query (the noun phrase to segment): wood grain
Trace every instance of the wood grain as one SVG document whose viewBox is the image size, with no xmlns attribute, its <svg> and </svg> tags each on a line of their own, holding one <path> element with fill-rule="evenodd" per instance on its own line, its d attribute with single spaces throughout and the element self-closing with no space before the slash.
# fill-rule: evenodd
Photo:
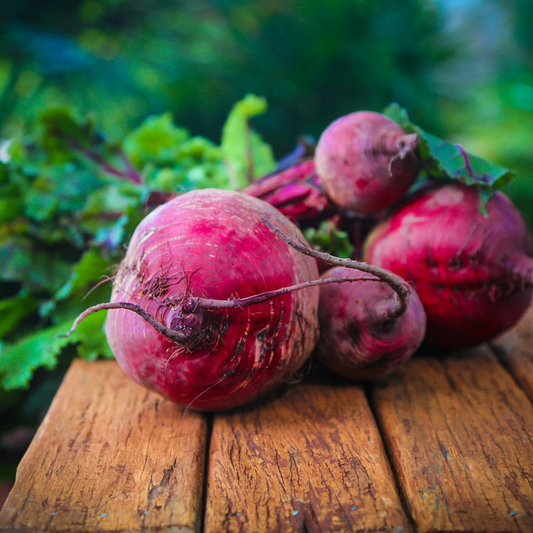
<svg viewBox="0 0 533 533">
<path fill-rule="evenodd" d="M 467 531 L 472 532 L 533 532 L 533 407 L 526 396 L 488 348 L 484 347 L 466 353 L 440 357 L 420 356 L 414 358 L 398 372 L 372 391 L 372 404 L 378 420 L 408 508 L 419 532 Z"/>
<path fill-rule="evenodd" d="M 207 426 L 203 415 L 188 411 L 184 418 L 182 409 L 154 394 L 146 391 L 125 376 L 114 361 L 90 362 L 76 361 L 69 371 L 46 417 L 28 451 L 19 465 L 16 482 L 0 514 L 0 531 L 76 531 L 91 532 L 148 531 L 198 531 L 201 523 L 201 508 Z"/>
<path fill-rule="evenodd" d="M 514 329 L 496 342 L 493 346 L 501 361 L 526 393 L 531 401 L 533 401 L 533 307 L 531 307 L 526 314 Z"/>
<path fill-rule="evenodd" d="M 410 530 L 383 447 L 381 438 L 362 389 L 354 385 L 306 383 L 292 388 L 279 398 L 260 405 L 215 417 L 210 445 L 205 529 L 206 533 L 225 532 L 263 532 L 406 531 Z"/>
</svg>

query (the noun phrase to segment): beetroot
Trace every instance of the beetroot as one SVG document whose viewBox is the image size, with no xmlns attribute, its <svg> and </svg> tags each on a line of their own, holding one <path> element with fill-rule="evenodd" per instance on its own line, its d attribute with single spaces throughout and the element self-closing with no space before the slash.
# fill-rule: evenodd
<svg viewBox="0 0 533 533">
<path fill-rule="evenodd" d="M 530 304 L 533 266 L 531 238 L 522 218 L 510 200 L 501 192 L 495 193 L 487 203 L 488 216 L 480 212 L 480 193 L 476 187 L 469 187 L 451 182 L 420 193 L 407 202 L 371 232 L 365 245 L 364 260 L 396 273 L 413 284 L 425 309 L 427 316 L 427 344 L 456 349 L 474 346 L 496 337 L 514 325 Z"/>
<path fill-rule="evenodd" d="M 412 185 L 418 176 L 419 164 L 415 151 L 419 141 L 418 135 L 405 133 L 401 127 L 384 115 L 368 111 L 360 111 L 343 116 L 331 123 L 320 136 L 316 149 L 315 158 L 317 173 L 329 197 L 340 207 L 363 214 L 375 213 L 389 207 L 398 201 Z"/>
<path fill-rule="evenodd" d="M 157 208 L 140 223 L 134 234 L 116 277 L 110 303 L 91 308 L 78 318 L 75 325 L 89 313 L 109 308 L 106 329 L 109 344 L 123 370 L 138 383 L 165 396 L 178 403 L 202 410 L 219 410 L 232 408 L 252 401 L 293 377 L 314 348 L 318 335 L 317 309 L 318 287 L 283 294 L 278 289 L 318 278 L 316 262 L 291 248 L 274 234 L 261 220 L 265 216 L 283 230 L 306 242 L 300 232 L 288 219 L 267 203 L 239 192 L 208 189 L 184 194 Z"/>
<path fill-rule="evenodd" d="M 335 267 L 323 274 L 322 279 L 339 278 L 360 278 L 361 282 L 338 285 L 325 285 L 320 288 L 319 312 L 320 336 L 315 352 L 316 358 L 332 371 L 342 376 L 353 380 L 364 381 L 381 378 L 389 374 L 413 355 L 423 341 L 426 329 L 426 319 L 422 305 L 415 291 L 411 290 L 408 306 L 399 317 L 390 317 L 390 307 L 394 292 L 389 285 L 380 281 L 373 276 L 344 267 Z"/>
</svg>

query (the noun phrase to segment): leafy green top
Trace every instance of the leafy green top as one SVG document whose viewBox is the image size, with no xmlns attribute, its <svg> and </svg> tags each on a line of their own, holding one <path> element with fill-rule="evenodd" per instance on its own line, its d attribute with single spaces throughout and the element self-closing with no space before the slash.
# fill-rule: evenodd
<svg viewBox="0 0 533 533">
<path fill-rule="evenodd" d="M 250 118 L 266 111 L 266 101 L 253 95 L 247 95 L 229 114 L 219 145 L 203 137 L 193 136 L 185 129 L 175 126 L 171 114 L 151 117 L 120 141 L 108 140 L 98 129 L 90 117 L 81 119 L 68 109 L 56 108 L 44 112 L 27 138 L 13 141 L 0 152 L 9 154 L 0 164 L 0 390 L 27 387 L 35 371 L 40 367 L 55 368 L 60 354 L 67 352 L 89 358 L 111 355 L 103 330 L 105 313 L 93 315 L 68 339 L 55 337 L 69 330 L 75 317 L 88 306 L 109 300 L 114 269 L 133 230 L 149 210 L 176 194 L 199 188 L 240 188 L 252 177 L 272 171 L 276 165 L 270 148 L 250 127 Z"/>
<path fill-rule="evenodd" d="M 462 146 L 448 142 L 432 134 L 426 132 L 421 128 L 410 121 L 407 112 L 397 104 L 391 104 L 385 109 L 384 114 L 396 122 L 408 133 L 417 133 L 420 139 L 419 152 L 422 163 L 422 179 L 429 180 L 454 180 L 469 185 L 475 185 L 479 187 L 486 201 L 496 190 L 502 188 L 512 180 L 515 175 L 512 171 L 474 155 L 468 153 Z"/>
</svg>

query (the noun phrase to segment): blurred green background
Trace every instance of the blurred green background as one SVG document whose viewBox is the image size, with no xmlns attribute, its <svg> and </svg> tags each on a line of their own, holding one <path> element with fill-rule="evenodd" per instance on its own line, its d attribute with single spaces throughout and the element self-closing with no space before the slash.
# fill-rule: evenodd
<svg viewBox="0 0 533 533">
<path fill-rule="evenodd" d="M 380 111 L 393 101 L 406 108 L 413 122 L 430 132 L 462 145 L 469 151 L 516 170 L 519 175 L 507 191 L 533 225 L 533 33 L 530 28 L 533 15 L 532 0 L 305 0 L 47 0 L 1 0 L 0 5 L 0 143 L 28 131 L 36 116 L 50 105 L 70 105 L 81 114 L 93 113 L 100 128 L 112 137 L 121 138 L 151 115 L 171 111 L 176 124 L 219 143 L 222 126 L 232 105 L 249 92 L 266 97 L 269 105 L 268 112 L 254 119 L 254 127 L 273 148 L 277 159 L 288 153 L 302 134 L 318 137 L 323 129 L 338 116 L 360 109 Z M 19 441 L 9 447 L 1 433 L 29 420 L 37 420 L 56 390 L 66 366 L 66 360 L 55 371 L 40 376 L 29 393 L 15 392 L 8 399 L 16 408 L 7 419 L 7 396 L 0 395 L 4 415 L 0 430 L 0 478 L 14 476 L 14 466 L 33 432 L 18 434 Z"/>
<path fill-rule="evenodd" d="M 329 122 L 341 115 L 358 109 L 382 110 L 391 100 L 400 103 L 423 129 L 464 144 L 470 151 L 515 169 L 521 174 L 510 190 L 522 209 L 528 209 L 533 193 L 528 181 L 533 159 L 533 34 L 529 28 L 533 15 L 533 4 L 527 0 L 404 0 L 250 0 L 48 0 L 45 8 L 41 0 L 3 0 L 0 4 L 0 138 L 8 138 L 21 132 L 40 110 L 52 103 L 70 104 L 82 113 L 93 111 L 105 132 L 119 137 L 150 114 L 172 111 L 175 122 L 195 133 L 218 141 L 221 126 L 232 104 L 249 91 L 267 97 L 270 110 L 254 124 L 279 157 L 289 151 L 300 134 L 318 136 Z"/>
</svg>

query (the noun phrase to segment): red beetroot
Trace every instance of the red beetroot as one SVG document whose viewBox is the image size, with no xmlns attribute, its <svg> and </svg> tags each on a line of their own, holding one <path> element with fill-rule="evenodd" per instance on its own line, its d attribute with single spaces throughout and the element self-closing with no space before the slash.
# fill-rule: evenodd
<svg viewBox="0 0 533 533">
<path fill-rule="evenodd" d="M 374 213 L 389 207 L 398 201 L 416 180 L 419 170 L 419 163 L 415 153 L 419 140 L 417 134 L 406 134 L 401 127 L 384 115 L 368 111 L 360 111 L 343 116 L 336 120 L 326 128 L 319 139 L 315 154 L 316 170 L 328 196 L 340 207 L 363 214 Z"/>
<path fill-rule="evenodd" d="M 327 271 L 321 278 L 357 278 L 369 280 L 339 285 L 324 285 L 320 287 L 319 315 L 320 335 L 315 352 L 316 358 L 332 371 L 344 377 L 354 380 L 366 381 L 380 378 L 389 374 L 413 355 L 423 341 L 426 329 L 426 320 L 424 310 L 416 293 L 411 289 L 408 305 L 404 313 L 397 317 L 391 317 L 391 303 L 395 294 L 388 284 L 381 282 L 373 276 L 344 267 L 336 267 Z"/>
<path fill-rule="evenodd" d="M 488 341 L 512 327 L 523 314 L 530 304 L 533 266 L 531 239 L 521 216 L 508 198 L 498 191 L 487 204 L 488 217 L 480 213 L 480 196 L 477 188 L 454 183 L 439 186 L 418 195 L 406 203 L 371 232 L 365 246 L 365 261 L 396 273 L 413 284 L 424 306 L 427 316 L 427 343 L 437 346 L 456 349 L 469 347 Z"/>
<path fill-rule="evenodd" d="M 242 193 L 209 189 L 184 194 L 157 208 L 141 222 L 134 234 L 116 277 L 110 303 L 88 309 L 78 320 L 99 309 L 109 309 L 106 329 L 108 341 L 121 367 L 135 381 L 181 404 L 202 410 L 223 410 L 248 403 L 293 377 L 315 346 L 318 335 L 317 313 L 318 287 L 280 295 L 245 307 L 246 298 L 285 287 L 318 278 L 316 262 L 288 246 L 265 225 L 261 218 L 267 218 L 284 231 L 305 242 L 302 235 L 288 219 L 267 203 Z M 159 322 L 152 325 L 146 322 L 151 316 Z"/>
</svg>

